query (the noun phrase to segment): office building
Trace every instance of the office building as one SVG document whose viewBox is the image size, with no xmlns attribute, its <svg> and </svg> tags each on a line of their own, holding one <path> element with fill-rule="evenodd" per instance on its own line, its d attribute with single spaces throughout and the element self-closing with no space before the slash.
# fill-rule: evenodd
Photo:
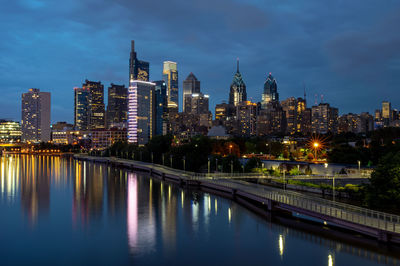
<svg viewBox="0 0 400 266">
<path fill-rule="evenodd" d="M 183 107 L 183 112 L 186 112 L 186 106 L 185 101 L 186 103 L 186 97 L 192 97 L 192 94 L 196 94 L 200 93 L 200 82 L 192 72 L 188 75 L 188 76 L 183 82 L 183 102 L 182 109 Z"/>
<path fill-rule="evenodd" d="M 282 107 L 278 101 L 271 101 L 267 103 L 264 109 L 260 109 L 257 118 L 257 136 L 277 135 L 282 134 L 286 132 L 286 125 L 287 125 L 285 112 Z"/>
<path fill-rule="evenodd" d="M 100 129 L 92 130 L 91 133 L 91 148 L 96 149 L 104 149 L 109 147 L 115 143 L 118 142 L 126 142 L 127 140 L 127 130 L 125 129 L 121 129 L 113 128 L 111 129 Z"/>
<path fill-rule="evenodd" d="M 90 92 L 89 88 L 81 88 L 75 87 L 74 90 L 74 126 L 76 130 L 87 130 L 89 126 L 89 98 Z"/>
<path fill-rule="evenodd" d="M 256 135 L 257 109 L 257 104 L 250 101 L 241 101 L 236 107 L 236 117 L 238 122 L 237 135 L 243 136 L 247 136 L 247 137 Z"/>
<path fill-rule="evenodd" d="M 108 100 L 106 120 L 107 122 L 107 128 L 126 128 L 128 108 L 128 89 L 123 85 L 118 85 L 111 83 L 111 85 L 108 89 Z"/>
<path fill-rule="evenodd" d="M 27 141 L 34 142 L 46 142 L 50 141 L 50 126 L 51 100 L 51 96 L 49 92 L 42 92 L 38 89 L 31 88 L 27 93 L 22 93 L 22 117 L 21 121 L 22 137 L 22 141 L 27 142 Z"/>
<path fill-rule="evenodd" d="M 178 81 L 178 77 L 177 62 L 165 61 L 163 65 L 163 79 L 165 82 L 167 86 L 167 101 L 169 112 L 170 113 L 177 113 L 179 110 L 179 98 Z"/>
<path fill-rule="evenodd" d="M 381 115 L 382 113 L 382 118 L 384 126 L 389 126 L 392 121 L 392 114 L 391 103 L 387 101 L 383 101 L 382 104 L 382 110 Z"/>
<path fill-rule="evenodd" d="M 162 81 L 154 81 L 155 87 L 155 135 L 166 135 L 168 131 L 168 115 L 167 94 L 167 87 L 165 81 L 161 80 Z"/>
<path fill-rule="evenodd" d="M 129 81 L 138 80 L 145 81 L 149 81 L 149 63 L 144 61 L 142 61 L 137 58 L 137 54 L 135 50 L 135 43 L 133 39 L 131 42 L 131 49 L 129 63 Z"/>
<path fill-rule="evenodd" d="M 229 102 L 230 105 L 237 106 L 239 103 L 247 100 L 247 97 L 246 86 L 244 82 L 241 74 L 239 70 L 239 60 L 237 60 L 237 71 L 234 76 L 233 81 L 230 87 Z"/>
<path fill-rule="evenodd" d="M 100 129 L 105 128 L 105 115 L 104 92 L 104 87 L 101 81 L 97 82 L 86 80 L 82 87 L 85 90 L 89 90 L 88 103 L 88 129 Z M 76 129 L 84 130 L 80 128 Z"/>
<path fill-rule="evenodd" d="M 0 120 L 0 143 L 11 143 L 20 142 L 22 134 L 21 130 L 21 126 L 19 122 L 12 121 L 6 120 Z"/>
<path fill-rule="evenodd" d="M 337 108 L 329 107 L 331 106 L 327 103 L 321 103 L 317 106 L 312 106 L 312 133 L 323 134 L 329 133 L 329 132 L 334 134 L 337 133 L 338 127 L 338 110 Z"/>
<path fill-rule="evenodd" d="M 155 129 L 155 88 L 156 84 L 154 83 L 136 80 L 135 80 L 130 83 L 130 86 L 128 92 L 128 143 L 135 143 L 139 145 L 144 145 L 153 137 Z"/>
<path fill-rule="evenodd" d="M 268 103 L 272 101 L 272 102 L 276 102 L 279 101 L 279 95 L 277 91 L 277 84 L 275 78 L 269 73 L 265 82 L 262 96 L 262 100 L 261 104 L 263 109 L 266 109 Z"/>
<path fill-rule="evenodd" d="M 199 114 L 208 114 L 209 112 L 209 95 L 207 95 L 200 93 L 194 93 L 191 95 L 186 97 L 185 105 L 185 111 L 186 113 Z"/>
</svg>

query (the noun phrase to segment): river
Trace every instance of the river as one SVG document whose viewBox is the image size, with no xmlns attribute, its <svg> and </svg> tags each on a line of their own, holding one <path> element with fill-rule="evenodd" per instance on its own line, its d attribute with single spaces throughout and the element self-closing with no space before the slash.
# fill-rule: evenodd
<svg viewBox="0 0 400 266">
<path fill-rule="evenodd" d="M 0 158 L 0 265 L 364 265 L 399 265 L 398 247 L 385 246 L 363 237 L 343 232 L 336 232 L 319 225 L 313 225 L 293 219 L 259 216 L 233 201 L 200 191 L 183 189 L 178 186 L 152 178 L 147 175 L 94 163 L 76 161 L 71 158 L 51 156 L 16 155 Z"/>
</svg>

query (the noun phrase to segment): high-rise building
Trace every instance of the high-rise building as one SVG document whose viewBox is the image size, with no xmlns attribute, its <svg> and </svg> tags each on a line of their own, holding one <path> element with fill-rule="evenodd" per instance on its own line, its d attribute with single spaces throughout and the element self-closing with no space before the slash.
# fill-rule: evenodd
<svg viewBox="0 0 400 266">
<path fill-rule="evenodd" d="M 74 126 L 76 130 L 87 130 L 89 125 L 89 96 L 90 92 L 89 88 L 81 88 L 75 87 L 74 90 Z"/>
<path fill-rule="evenodd" d="M 167 87 L 165 81 L 161 80 L 162 81 L 154 81 L 155 87 L 155 121 L 155 135 L 166 135 L 168 131 L 168 115 L 167 94 Z"/>
<path fill-rule="evenodd" d="M 182 109 L 183 107 L 183 112 L 186 112 L 186 106 L 185 101 L 186 103 L 186 97 L 192 97 L 192 94 L 196 94 L 200 93 L 200 82 L 192 72 L 188 75 L 188 76 L 183 82 L 183 102 Z"/>
<path fill-rule="evenodd" d="M 20 142 L 22 133 L 21 130 L 21 126 L 19 122 L 17 122 L 6 120 L 0 120 L 0 143 L 7 143 Z"/>
<path fill-rule="evenodd" d="M 385 126 L 389 126 L 392 121 L 392 114 L 391 103 L 387 101 L 383 101 L 382 104 L 382 117 L 384 125 Z"/>
<path fill-rule="evenodd" d="M 49 92 L 40 92 L 40 90 L 32 88 L 26 93 L 22 93 L 22 117 L 21 121 L 22 137 L 22 141 L 39 142 L 46 142 L 50 141 L 50 116 L 51 96 Z"/>
<path fill-rule="evenodd" d="M 88 129 L 100 129 L 105 128 L 105 116 L 104 93 L 104 87 L 101 82 L 97 82 L 86 80 L 82 87 L 85 90 L 89 90 L 88 103 Z M 82 130 L 84 129 L 79 129 Z"/>
<path fill-rule="evenodd" d="M 107 120 L 107 128 L 111 128 L 115 127 L 120 128 L 124 128 L 127 121 L 128 103 L 128 91 L 125 85 L 118 85 L 111 83 L 111 85 L 108 89 L 108 100 L 106 120 Z"/>
<path fill-rule="evenodd" d="M 233 81 L 230 87 L 229 102 L 229 104 L 236 106 L 241 102 L 246 101 L 247 101 L 247 97 L 246 86 L 244 82 L 241 74 L 239 70 L 239 61 L 237 58 L 237 71 L 234 76 Z"/>
<path fill-rule="evenodd" d="M 207 95 L 200 93 L 194 93 L 190 96 L 186 97 L 185 107 L 185 111 L 186 113 L 199 114 L 208 114 L 209 112 L 209 95 Z"/>
<path fill-rule="evenodd" d="M 338 133 L 352 132 L 353 133 L 357 134 L 362 133 L 366 133 L 372 131 L 374 127 L 373 122 L 373 116 L 368 113 L 362 112 L 364 113 L 359 114 L 355 114 L 351 113 L 342 115 L 338 119 Z"/>
<path fill-rule="evenodd" d="M 135 43 L 133 39 L 131 42 L 131 49 L 129 63 L 129 81 L 135 80 L 148 81 L 149 81 L 149 63 L 141 60 L 137 59 L 137 54 L 135 50 Z"/>
<path fill-rule="evenodd" d="M 317 106 L 313 106 L 312 109 L 312 133 L 323 134 L 325 134 L 329 132 L 333 133 L 337 133 L 338 117 L 338 109 L 330 106 L 328 103 L 321 103 Z"/>
<path fill-rule="evenodd" d="M 297 131 L 297 118 L 298 120 L 297 111 L 297 100 L 295 97 L 291 97 L 281 102 L 282 107 L 285 112 L 287 125 L 286 128 L 286 133 L 291 134 L 295 134 Z"/>
<path fill-rule="evenodd" d="M 179 110 L 179 96 L 178 81 L 178 77 L 177 62 L 165 61 L 163 65 L 163 79 L 166 83 L 167 87 L 167 91 L 168 107 L 170 113 L 177 113 Z"/>
<path fill-rule="evenodd" d="M 222 122 L 228 120 L 228 118 L 230 118 L 236 115 L 236 111 L 234 106 L 226 103 L 222 103 L 220 104 L 216 104 L 215 109 L 215 120 Z"/>
<path fill-rule="evenodd" d="M 238 135 L 245 136 L 252 136 L 256 135 L 257 104 L 250 101 L 244 101 L 237 104 L 236 109 L 236 115 L 238 123 Z"/>
<path fill-rule="evenodd" d="M 261 109 L 257 117 L 257 135 L 262 136 L 268 135 L 281 134 L 286 132 L 286 117 L 285 112 L 279 102 L 275 101 L 269 101 L 266 106 L 265 109 Z"/>
<path fill-rule="evenodd" d="M 153 137 L 155 128 L 155 83 L 148 82 L 136 80 L 130 82 L 130 86 L 128 92 L 128 143 L 136 143 L 139 145 L 144 145 Z"/>
<path fill-rule="evenodd" d="M 279 101 L 279 94 L 277 91 L 277 84 L 275 79 L 270 72 L 264 84 L 264 88 L 262 96 L 262 100 L 261 105 L 262 103 L 262 108 L 265 109 L 268 103 L 272 101 L 273 102 Z"/>
</svg>

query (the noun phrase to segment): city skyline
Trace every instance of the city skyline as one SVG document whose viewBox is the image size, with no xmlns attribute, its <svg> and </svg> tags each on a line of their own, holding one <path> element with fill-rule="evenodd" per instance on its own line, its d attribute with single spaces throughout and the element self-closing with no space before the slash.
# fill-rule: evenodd
<svg viewBox="0 0 400 266">
<path fill-rule="evenodd" d="M 99 14 L 113 14 L 119 25 L 100 23 L 98 15 L 76 16 L 89 11 L 89 5 L 80 3 L 64 3 L 60 6 L 38 0 L 10 3 L 4 7 L 3 22 L 0 27 L 6 29 L 5 37 L 9 42 L 1 44 L 0 56 L 2 72 L 0 80 L 0 89 L 4 96 L 0 101 L 3 107 L 1 117 L 19 120 L 20 109 L 18 104 L 21 93 L 30 88 L 38 88 L 52 93 L 52 121 L 73 121 L 73 88 L 78 86 L 86 79 L 100 81 L 107 87 L 112 83 L 128 85 L 127 74 L 130 40 L 137 40 L 135 49 L 139 54 L 139 58 L 150 63 L 150 80 L 160 80 L 162 76 L 163 61 L 177 61 L 180 75 L 178 87 L 191 71 L 202 81 L 204 93 L 210 94 L 210 109 L 222 101 L 227 101 L 232 76 L 235 72 L 235 58 L 240 57 L 242 75 L 247 87 L 248 99 L 254 102 L 260 101 L 265 79 L 269 72 L 277 79 L 281 99 L 302 96 L 305 84 L 309 105 L 314 104 L 314 94 L 324 95 L 324 100 L 339 108 L 340 114 L 368 111 L 372 114 L 382 101 L 390 100 L 395 109 L 399 100 L 396 91 L 399 81 L 397 58 L 400 54 L 397 50 L 398 36 L 395 26 L 399 19 L 398 11 L 400 4 L 390 0 L 384 5 L 373 2 L 352 2 L 343 9 L 336 3 L 330 3 L 330 11 L 322 11 L 322 3 L 300 4 L 297 9 L 287 9 L 284 4 L 265 5 L 254 2 L 241 3 L 226 0 L 213 7 L 208 7 L 195 1 L 198 14 L 190 11 L 188 6 L 174 2 L 170 5 L 186 14 L 163 22 L 164 14 L 147 26 L 136 31 L 132 30 L 132 26 L 139 26 L 143 23 L 116 14 L 124 7 L 143 18 L 139 13 L 150 9 L 151 3 L 130 3 L 123 1 L 118 5 L 99 3 Z M 47 21 L 34 20 L 47 12 L 58 15 Z M 228 15 L 235 10 L 243 11 L 243 17 L 234 21 Z M 177 31 L 166 30 L 161 22 L 176 26 Z M 147 28 L 154 28 L 163 34 L 147 34 Z M 289 30 L 294 24 L 299 28 L 292 38 Z M 182 23 L 190 15 L 197 22 Z M 279 40 L 274 44 L 261 34 Z M 27 27 L 24 18 L 28 15 L 32 20 Z M 209 13 L 210 23 L 204 20 L 204 13 Z M 230 5 L 231 11 L 222 10 L 223 5 Z M 51 19 L 56 17 L 61 21 L 52 23 Z M 357 50 L 347 51 L 354 46 L 359 46 Z M 54 26 L 60 26 L 60 31 L 54 31 Z M 279 14 L 291 15 L 280 19 Z M 181 88 L 178 101 L 182 102 Z M 308 12 L 314 8 L 318 12 Z M 370 34 L 374 36 L 373 40 L 369 39 Z M 373 10 L 374 16 L 368 15 Z M 105 29 L 98 32 L 94 29 Z"/>
</svg>

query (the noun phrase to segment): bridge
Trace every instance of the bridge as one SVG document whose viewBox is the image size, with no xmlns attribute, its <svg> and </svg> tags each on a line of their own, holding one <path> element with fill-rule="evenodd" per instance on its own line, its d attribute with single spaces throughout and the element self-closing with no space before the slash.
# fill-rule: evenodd
<svg viewBox="0 0 400 266">
<path fill-rule="evenodd" d="M 136 170 L 148 172 L 152 176 L 178 183 L 190 187 L 195 187 L 224 195 L 231 198 L 246 201 L 246 205 L 261 206 L 261 210 L 267 212 L 273 212 L 278 211 L 290 213 L 294 216 L 298 216 L 311 217 L 320 220 L 326 225 L 331 225 L 335 227 L 339 227 L 366 235 L 377 239 L 384 242 L 400 243 L 400 216 L 373 210 L 305 194 L 297 192 L 250 183 L 242 180 L 246 178 L 256 178 L 256 175 L 252 175 L 242 174 L 240 179 L 239 175 L 229 179 L 227 174 L 200 174 L 174 169 L 160 165 L 123 159 L 108 157 L 92 157 L 84 155 L 74 155 L 75 159 L 104 163 Z"/>
</svg>

